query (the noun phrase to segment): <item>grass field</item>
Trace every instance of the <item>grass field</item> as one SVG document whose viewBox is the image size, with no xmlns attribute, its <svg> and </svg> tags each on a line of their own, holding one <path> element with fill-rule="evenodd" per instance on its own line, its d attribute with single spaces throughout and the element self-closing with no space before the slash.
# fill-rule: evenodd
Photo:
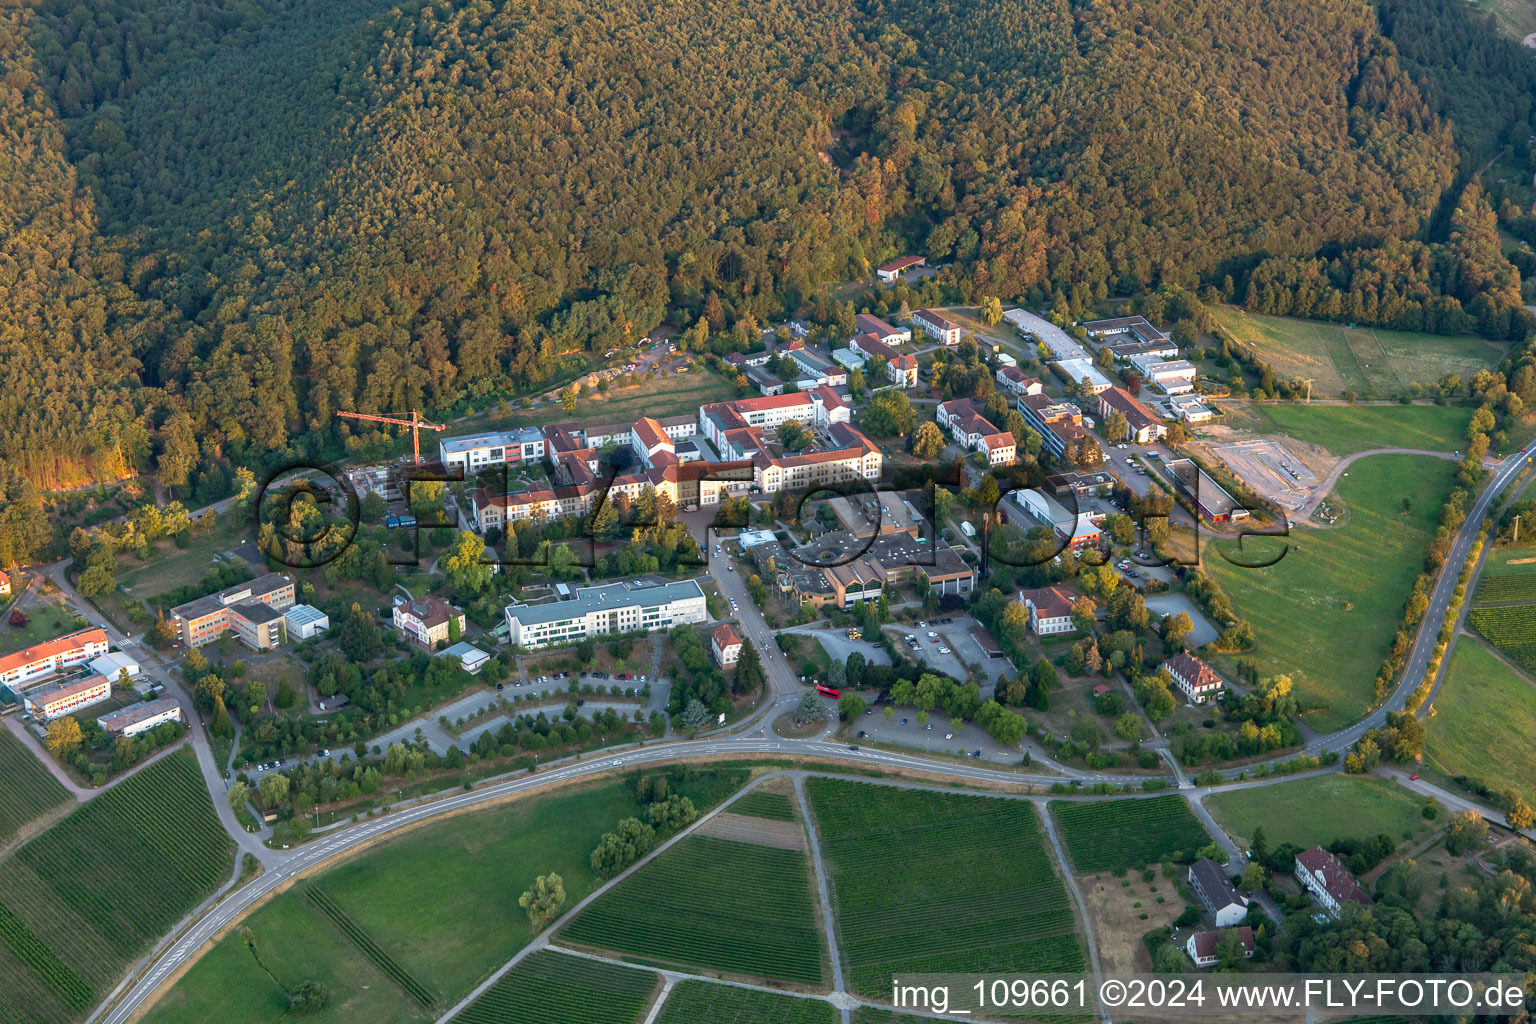
<svg viewBox="0 0 1536 1024">
<path fill-rule="evenodd" d="M 1256 828 L 1262 826 L 1270 847 L 1289 842 L 1304 848 L 1327 844 L 1339 838 L 1364 838 L 1383 833 L 1399 841 L 1407 833 L 1420 833 L 1428 824 L 1420 813 L 1424 799 L 1381 777 L 1333 774 L 1241 790 L 1216 793 L 1206 799 L 1206 806 L 1229 835 L 1245 842 L 1251 840 Z"/>
<path fill-rule="evenodd" d="M 806 783 L 830 872 L 850 990 L 873 997 L 887 995 L 892 974 L 922 972 L 1069 972 L 1081 970 L 1084 960 L 1070 898 L 1045 846 L 1034 808 L 1028 802 L 897 789 L 872 784 L 817 778 Z"/>
<path fill-rule="evenodd" d="M 765 791 L 759 788 L 745 795 L 730 806 L 729 810 L 733 813 L 776 820 L 795 820 L 796 812 L 793 799 L 785 794 Z"/>
<path fill-rule="evenodd" d="M 1057 822 L 1075 871 L 1085 873 L 1124 868 L 1135 868 L 1190 854 L 1213 840 L 1182 797 L 1170 795 L 1165 797 L 1099 802 L 1095 801 L 1077 802 L 1053 801 L 1049 808 Z"/>
<path fill-rule="evenodd" d="M 1351 512 L 1348 524 L 1331 530 L 1293 530 L 1286 553 L 1275 565 L 1256 569 L 1231 565 L 1207 545 L 1202 565 L 1222 587 L 1252 627 L 1258 644 L 1251 654 L 1263 675 L 1288 674 L 1304 706 L 1323 707 L 1307 716 L 1308 724 L 1321 732 L 1337 729 L 1357 719 L 1374 696 L 1374 681 L 1392 641 L 1443 502 L 1455 479 L 1453 463 L 1419 456 L 1384 455 L 1359 460 L 1336 490 Z M 1259 555 L 1276 551 L 1272 542 L 1249 537 L 1244 548 Z M 1403 514 L 1403 498 L 1410 500 L 1411 512 Z"/>
<path fill-rule="evenodd" d="M 30 619 L 25 627 L 15 627 L 6 622 L 0 625 L 0 655 L 13 653 L 76 630 L 88 626 L 63 605 L 51 603 L 35 603 L 22 610 Z"/>
<path fill-rule="evenodd" d="M 518 409 L 504 410 L 498 415 L 478 416 L 464 422 L 451 425 L 449 433 L 456 435 L 528 425 L 539 426 L 570 420 L 589 425 L 630 422 L 642 416 L 664 417 L 696 412 L 702 405 L 736 398 L 735 384 L 707 370 L 701 369 L 678 375 L 661 375 L 630 388 L 614 388 L 605 398 L 596 391 L 579 399 L 574 411 L 568 413 L 559 402 L 527 410 Z"/>
<path fill-rule="evenodd" d="M 1305 443 L 1317 445 L 1339 457 L 1366 450 L 1393 447 L 1449 452 L 1464 448 L 1471 409 L 1458 406 L 1415 405 L 1305 404 L 1289 402 L 1247 406 L 1232 422 L 1232 426 L 1269 437 L 1280 433 Z"/>
<path fill-rule="evenodd" d="M 1480 643 L 1464 635 L 1455 646 L 1447 675 L 1434 703 L 1434 715 L 1428 719 L 1427 761 L 1449 774 L 1474 777 L 1492 788 L 1517 790 L 1531 804 L 1536 804 L 1536 748 L 1529 738 L 1536 733 L 1536 685 L 1516 672 Z"/>
<path fill-rule="evenodd" d="M 700 981 L 686 980 L 674 987 L 662 1008 L 656 1024 L 835 1024 L 839 1013 L 831 1004 L 818 999 L 804 998 L 725 986 Z"/>
<path fill-rule="evenodd" d="M 807 859 L 801 852 L 695 834 L 680 842 L 593 903 L 559 934 L 563 941 L 737 975 L 822 986 L 824 943 L 816 914 Z"/>
<path fill-rule="evenodd" d="M 126 966 L 233 873 L 233 844 L 217 821 L 193 754 L 185 749 L 168 756 L 87 803 L 57 825 L 19 847 L 0 867 L 0 966 L 7 976 L 30 973 L 46 993 L 28 1006 L 29 1019 L 40 1024 L 73 1020 L 109 989 Z"/>
<path fill-rule="evenodd" d="M 6 780 L 0 788 L 0 846 L 13 839 L 23 826 L 70 799 L 69 793 L 38 760 L 27 746 L 4 728 L 0 728 L 0 779 Z"/>
<path fill-rule="evenodd" d="M 156 542 L 154 552 L 148 561 L 141 561 L 131 553 L 119 554 L 118 582 L 136 599 L 148 600 L 182 586 L 200 581 L 219 560 L 219 555 L 240 545 L 241 541 L 255 539 L 254 528 L 227 515 L 218 521 L 210 531 L 195 527 L 190 534 L 188 548 L 178 549 L 170 537 Z"/>
<path fill-rule="evenodd" d="M 652 972 L 593 961 L 542 949 L 529 955 L 491 987 L 455 1019 L 466 1024 L 635 1024 L 657 987 L 658 977 Z"/>
<path fill-rule="evenodd" d="M 1468 380 L 1477 370 L 1493 367 L 1504 356 L 1501 348 L 1480 338 L 1443 336 L 1368 328 L 1350 329 L 1341 324 L 1249 314 L 1227 306 L 1215 309 L 1218 323 L 1273 367 L 1278 377 L 1312 379 L 1315 397 L 1335 398 L 1348 389 L 1362 396 L 1393 397 L 1411 382 L 1432 383 L 1453 372 Z"/>
</svg>

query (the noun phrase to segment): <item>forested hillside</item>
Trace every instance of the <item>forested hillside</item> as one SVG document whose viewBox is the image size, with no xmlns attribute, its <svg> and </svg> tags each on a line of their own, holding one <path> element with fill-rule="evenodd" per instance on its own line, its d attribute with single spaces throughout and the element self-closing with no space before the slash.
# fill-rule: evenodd
<svg viewBox="0 0 1536 1024">
<path fill-rule="evenodd" d="M 386 0 L 2 0 L 0 204 L 0 454 L 45 489 L 147 469 L 173 488 L 284 451 L 314 450 L 343 436 L 335 409 L 448 412 L 477 396 L 525 392 L 574 359 L 641 338 L 663 320 L 692 325 L 713 295 L 726 323 L 791 314 L 830 284 L 867 276 L 874 263 L 908 250 L 957 264 L 949 282 L 965 295 L 1073 304 L 1166 282 L 1216 286 L 1241 299 L 1258 265 L 1276 302 L 1305 275 L 1346 276 L 1343 260 L 1375 260 L 1452 217 L 1468 160 L 1518 130 L 1530 113 L 1519 55 L 1481 47 L 1460 64 L 1433 51 L 1436 19 L 1467 18 L 1446 0 L 1393 0 L 1383 13 L 1346 0 L 1255 0 L 1242 9 L 1187 0 L 777 0 L 623 4 L 613 0 L 462 0 L 393 4 Z M 1459 234 L 1468 247 L 1487 239 L 1477 202 L 1468 199 Z M 1482 278 L 1436 274 L 1422 288 L 1454 287 L 1458 308 Z M 1501 303 L 1510 285 L 1497 265 L 1480 269 Z"/>
</svg>

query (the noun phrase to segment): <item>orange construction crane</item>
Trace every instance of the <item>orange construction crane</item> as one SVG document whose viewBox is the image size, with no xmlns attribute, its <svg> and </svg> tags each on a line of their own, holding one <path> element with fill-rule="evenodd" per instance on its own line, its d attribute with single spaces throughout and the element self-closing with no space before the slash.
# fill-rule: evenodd
<svg viewBox="0 0 1536 1024">
<path fill-rule="evenodd" d="M 351 412 L 336 412 L 339 417 L 377 422 L 410 427 L 412 431 L 415 465 L 421 465 L 419 439 L 419 430 L 424 429 L 440 431 L 445 430 L 446 426 L 431 423 L 420 418 L 417 412 L 413 408 L 410 419 L 406 419 Z"/>
</svg>

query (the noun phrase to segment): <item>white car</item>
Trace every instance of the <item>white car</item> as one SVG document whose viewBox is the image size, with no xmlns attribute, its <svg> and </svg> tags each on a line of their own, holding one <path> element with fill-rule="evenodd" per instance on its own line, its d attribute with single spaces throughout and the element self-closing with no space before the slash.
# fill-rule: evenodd
<svg viewBox="0 0 1536 1024">
<path fill-rule="evenodd" d="M 951 653 L 950 649 L 943 647 L 938 648 L 938 653 L 947 655 Z"/>
<path fill-rule="evenodd" d="M 951 731 L 950 733 L 946 733 L 945 739 L 948 740 L 953 739 L 954 735 Z"/>
<path fill-rule="evenodd" d="M 926 635 L 930 638 L 938 637 L 938 633 L 934 631 L 928 631 Z"/>
</svg>

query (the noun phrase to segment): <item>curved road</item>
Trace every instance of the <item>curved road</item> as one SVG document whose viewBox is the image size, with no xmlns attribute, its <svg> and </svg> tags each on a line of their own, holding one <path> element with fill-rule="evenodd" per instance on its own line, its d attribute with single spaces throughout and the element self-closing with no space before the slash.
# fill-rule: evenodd
<svg viewBox="0 0 1536 1024">
<path fill-rule="evenodd" d="M 914 770 L 964 781 L 1047 786 L 1064 781 L 1140 784 L 1147 777 L 1104 775 L 1063 768 L 1061 775 L 1033 776 L 984 767 L 936 762 L 910 755 L 852 747 L 820 739 L 786 739 L 770 733 L 771 714 L 798 699 L 799 681 L 773 641 L 768 627 L 748 597 L 739 574 L 717 569 L 713 574 L 723 594 L 737 598 L 743 627 L 762 651 L 770 694 L 761 708 L 720 735 L 688 741 L 659 743 L 561 763 L 532 775 L 523 775 L 348 826 L 291 851 L 262 851 L 267 871 L 216 903 L 181 934 L 151 957 L 120 996 L 116 992 L 90 1018 L 103 1024 L 125 1024 L 164 981 L 190 959 L 197 949 L 262 899 L 306 873 L 360 845 L 435 816 L 561 782 L 650 763 L 690 758 L 749 754 L 812 757 L 865 766 Z M 1387 712 L 1400 710 L 1422 680 L 1459 573 L 1484 517 L 1506 485 L 1526 467 L 1523 450 L 1499 463 L 1490 482 L 1473 502 L 1436 583 L 1403 677 L 1390 699 L 1355 725 L 1312 742 L 1304 752 L 1315 755 L 1349 747 L 1367 731 L 1384 725 Z M 1242 783 L 1245 788 L 1285 780 L 1284 776 Z M 1223 772 L 1229 778 L 1254 769 L 1255 764 Z M 227 804 L 213 788 L 215 806 L 227 811 Z M 198 760 L 211 761 L 203 738 Z M 202 731 L 192 729 L 195 748 Z"/>
</svg>

